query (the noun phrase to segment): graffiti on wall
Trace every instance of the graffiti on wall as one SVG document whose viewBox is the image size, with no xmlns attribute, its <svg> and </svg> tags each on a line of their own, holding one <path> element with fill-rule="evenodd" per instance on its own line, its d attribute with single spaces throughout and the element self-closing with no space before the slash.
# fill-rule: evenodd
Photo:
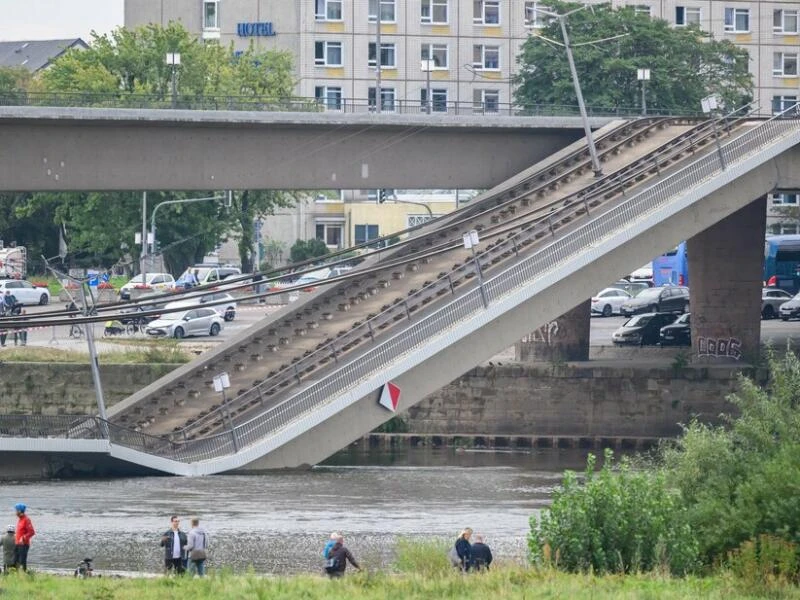
<svg viewBox="0 0 800 600">
<path fill-rule="evenodd" d="M 558 321 L 551 321 L 533 331 L 531 334 L 523 338 L 523 343 L 529 342 L 542 343 L 549 346 L 554 342 L 558 335 L 559 329 Z"/>
<path fill-rule="evenodd" d="M 718 338 L 698 337 L 698 356 L 705 357 L 730 358 L 737 361 L 741 359 L 741 340 L 737 338 Z"/>
</svg>

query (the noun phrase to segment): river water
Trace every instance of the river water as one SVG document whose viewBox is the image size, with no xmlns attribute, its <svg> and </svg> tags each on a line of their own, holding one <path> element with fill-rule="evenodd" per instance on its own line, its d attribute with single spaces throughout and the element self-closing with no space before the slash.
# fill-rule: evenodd
<svg viewBox="0 0 800 600">
<path fill-rule="evenodd" d="M 5 525 L 14 523 L 11 505 L 25 501 L 37 531 L 28 560 L 33 567 L 73 569 L 84 556 L 94 557 L 97 571 L 159 572 L 162 564 L 161 533 L 167 529 L 172 513 L 181 516 L 183 529 L 189 530 L 189 516 L 198 515 L 212 538 L 211 565 L 243 570 L 251 566 L 258 573 L 321 572 L 321 549 L 332 531 L 340 530 L 357 559 L 372 568 L 391 568 L 397 538 L 452 540 L 466 525 L 485 535 L 496 556 L 520 560 L 524 559 L 529 518 L 547 503 L 565 468 L 582 469 L 584 454 L 576 451 L 546 450 L 524 453 L 414 449 L 390 454 L 338 454 L 327 463 L 309 471 L 259 475 L 232 475 L 190 479 L 167 477 L 19 483 L 4 486 L 0 498 L 8 509 Z"/>
</svg>

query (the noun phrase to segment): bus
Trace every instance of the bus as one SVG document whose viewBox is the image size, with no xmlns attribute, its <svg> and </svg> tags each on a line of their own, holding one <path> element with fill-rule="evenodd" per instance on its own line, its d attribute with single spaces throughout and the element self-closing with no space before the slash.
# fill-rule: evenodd
<svg viewBox="0 0 800 600">
<path fill-rule="evenodd" d="M 763 279 L 767 286 L 777 287 L 793 294 L 800 291 L 800 235 L 776 235 L 767 237 L 765 243 Z"/>
<path fill-rule="evenodd" d="M 655 286 L 661 286 L 669 284 L 685 286 L 689 286 L 688 259 L 686 248 L 686 241 L 680 243 L 677 247 L 667 252 L 653 260 L 653 282 Z"/>
</svg>

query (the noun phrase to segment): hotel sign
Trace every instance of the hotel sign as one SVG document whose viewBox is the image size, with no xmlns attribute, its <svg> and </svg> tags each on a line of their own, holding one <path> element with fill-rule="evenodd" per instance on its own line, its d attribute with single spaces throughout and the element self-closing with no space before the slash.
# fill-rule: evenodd
<svg viewBox="0 0 800 600">
<path fill-rule="evenodd" d="M 246 22 L 237 24 L 237 35 L 240 37 L 264 37 L 275 36 L 276 34 L 273 28 L 273 22 Z"/>
</svg>

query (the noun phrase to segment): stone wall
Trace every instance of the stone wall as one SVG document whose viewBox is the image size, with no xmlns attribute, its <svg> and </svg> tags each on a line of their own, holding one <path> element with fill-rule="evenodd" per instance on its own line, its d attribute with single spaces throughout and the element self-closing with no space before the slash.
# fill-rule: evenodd
<svg viewBox="0 0 800 600">
<path fill-rule="evenodd" d="M 489 366 L 477 368 L 410 409 L 405 416 L 411 432 L 447 434 L 664 437 L 679 434 L 680 425 L 697 416 L 708 422 L 716 422 L 720 413 L 732 410 L 724 397 L 735 389 L 737 368 L 723 365 L 689 366 L 677 374 L 669 367 L 628 367 L 588 362 L 555 367 L 549 364 Z M 26 414 L 72 414 L 97 412 L 89 365 L 58 364 L 4 363 L 0 393 L 0 412 Z M 177 365 L 102 365 L 101 372 L 107 406 L 112 405 L 173 369 Z"/>
<path fill-rule="evenodd" d="M 417 433 L 515 435 L 667 437 L 679 434 L 681 423 L 687 423 L 695 416 L 707 422 L 718 422 L 720 414 L 733 408 L 724 398 L 736 388 L 736 376 L 741 369 L 723 366 L 687 367 L 676 373 L 671 367 L 649 368 L 645 367 L 597 366 L 589 362 L 555 368 L 549 365 L 515 365 L 477 368 L 409 410 L 406 416 L 410 431 Z"/>
</svg>

